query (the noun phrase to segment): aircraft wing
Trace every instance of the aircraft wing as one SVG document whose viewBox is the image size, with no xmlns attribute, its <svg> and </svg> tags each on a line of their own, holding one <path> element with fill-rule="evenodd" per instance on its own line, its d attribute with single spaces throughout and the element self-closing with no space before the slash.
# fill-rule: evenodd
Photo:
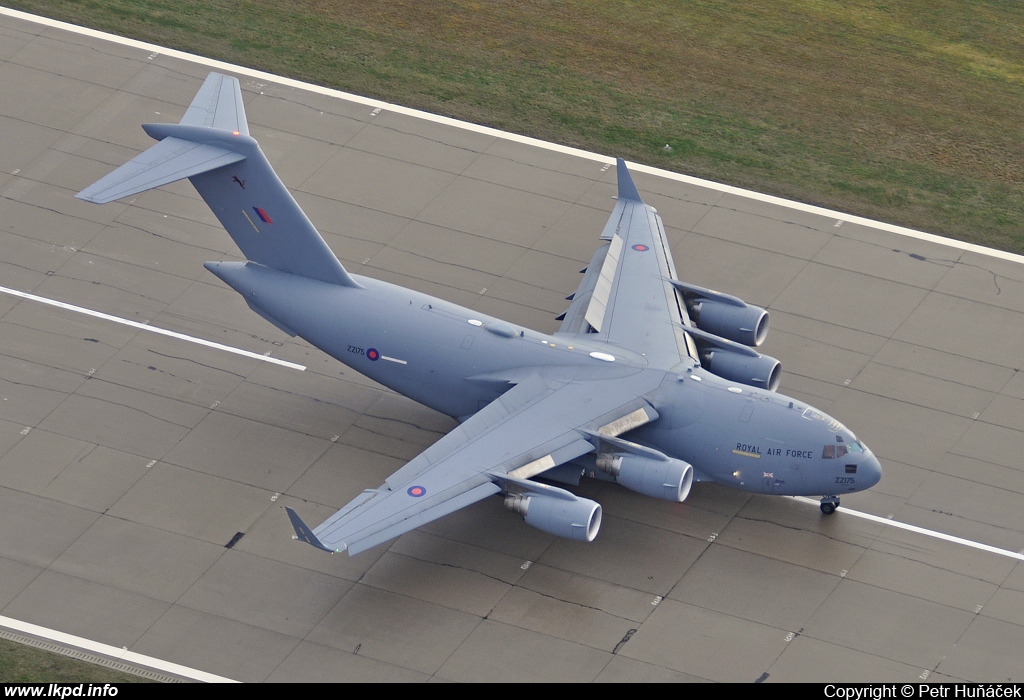
<svg viewBox="0 0 1024 700">
<path fill-rule="evenodd" d="M 655 210 L 642 201 L 624 161 L 617 159 L 618 200 L 601 236 L 607 243 L 597 251 L 565 315 L 559 331 L 560 335 L 586 335 L 587 341 L 604 340 L 645 355 L 651 365 L 670 369 L 685 357 L 696 357 L 692 342 L 679 326 L 691 324 L 682 299 L 670 281 L 677 278 L 662 220 Z"/>
<path fill-rule="evenodd" d="M 287 509 L 298 538 L 327 551 L 356 554 L 496 493 L 543 493 L 573 500 L 577 497 L 556 488 L 529 481 L 530 477 L 594 450 L 595 434 L 612 437 L 657 418 L 658 414 L 642 396 L 656 388 L 664 378 L 657 373 L 623 367 L 615 378 L 592 381 L 578 377 L 587 370 L 575 368 L 536 369 L 521 377 L 516 385 L 389 477 L 380 488 L 365 491 L 315 529 L 308 528 L 293 510 Z"/>
</svg>

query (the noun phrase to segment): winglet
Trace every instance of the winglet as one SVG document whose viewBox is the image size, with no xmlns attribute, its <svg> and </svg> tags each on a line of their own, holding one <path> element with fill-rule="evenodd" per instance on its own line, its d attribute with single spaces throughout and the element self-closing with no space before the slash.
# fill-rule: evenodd
<svg viewBox="0 0 1024 700">
<path fill-rule="evenodd" d="M 334 553 L 335 551 L 323 545 L 313 532 L 302 520 L 292 508 L 285 507 L 296 534 L 295 539 L 303 541 L 313 546 L 328 552 Z"/>
<path fill-rule="evenodd" d="M 618 200 L 629 200 L 642 202 L 642 200 L 624 160 L 618 157 L 616 160 L 617 167 L 618 195 Z"/>
</svg>

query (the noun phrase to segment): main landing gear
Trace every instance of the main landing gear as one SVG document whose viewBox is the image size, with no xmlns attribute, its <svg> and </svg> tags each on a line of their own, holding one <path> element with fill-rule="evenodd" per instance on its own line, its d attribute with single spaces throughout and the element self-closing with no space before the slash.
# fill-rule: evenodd
<svg viewBox="0 0 1024 700">
<path fill-rule="evenodd" d="M 836 496 L 826 496 L 821 499 L 820 508 L 824 515 L 832 515 L 840 505 L 840 498 Z"/>
</svg>

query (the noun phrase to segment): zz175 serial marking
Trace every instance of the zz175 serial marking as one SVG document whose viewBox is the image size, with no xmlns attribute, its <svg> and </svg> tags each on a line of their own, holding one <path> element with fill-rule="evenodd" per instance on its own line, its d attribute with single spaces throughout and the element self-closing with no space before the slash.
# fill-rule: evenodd
<svg viewBox="0 0 1024 700">
<path fill-rule="evenodd" d="M 348 352 L 353 353 L 359 355 L 365 355 L 365 349 L 356 346 L 348 345 Z"/>
</svg>

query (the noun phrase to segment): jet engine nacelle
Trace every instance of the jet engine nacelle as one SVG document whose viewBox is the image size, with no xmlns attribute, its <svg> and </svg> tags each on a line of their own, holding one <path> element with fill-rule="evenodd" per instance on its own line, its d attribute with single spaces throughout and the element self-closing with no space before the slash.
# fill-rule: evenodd
<svg viewBox="0 0 1024 700">
<path fill-rule="evenodd" d="M 673 458 L 659 459 L 630 454 L 603 453 L 597 456 L 596 464 L 599 469 L 613 476 L 620 485 L 647 496 L 681 503 L 689 494 L 693 479 L 693 469 L 690 464 Z"/>
<path fill-rule="evenodd" d="M 602 510 L 601 505 L 589 499 L 574 497 L 574 501 L 562 497 L 548 496 L 534 493 L 509 495 L 505 499 L 505 506 L 523 516 L 526 523 L 547 533 L 569 539 L 589 542 L 594 540 L 598 533 L 602 518 Z"/>
<path fill-rule="evenodd" d="M 682 293 L 693 323 L 699 328 L 711 334 L 751 347 L 760 346 L 767 336 L 769 320 L 768 312 L 761 308 L 748 304 L 738 297 L 677 280 L 670 280 L 671 284 Z"/>
<path fill-rule="evenodd" d="M 689 308 L 695 318 L 695 322 L 698 327 L 711 333 L 745 345 L 755 347 L 761 345 L 767 336 L 769 323 L 769 313 L 764 309 L 741 302 L 743 306 L 704 299 L 700 299 Z"/>
<path fill-rule="evenodd" d="M 781 375 L 781 363 L 775 358 L 765 355 L 750 356 L 723 348 L 713 348 L 701 355 L 702 365 L 709 371 L 723 378 L 759 388 L 775 391 L 779 386 Z"/>
</svg>

